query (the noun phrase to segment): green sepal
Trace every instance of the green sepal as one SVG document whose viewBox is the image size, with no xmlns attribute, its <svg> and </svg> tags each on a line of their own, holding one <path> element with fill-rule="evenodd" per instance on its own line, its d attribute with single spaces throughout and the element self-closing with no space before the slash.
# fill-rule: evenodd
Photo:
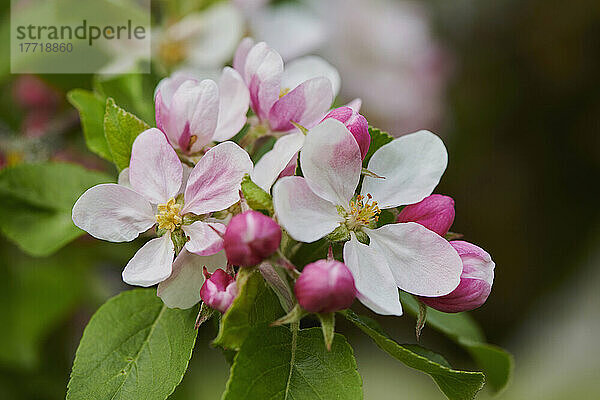
<svg viewBox="0 0 600 400">
<path fill-rule="evenodd" d="M 273 205 L 271 196 L 261 188 L 253 182 L 247 173 L 243 178 L 241 186 L 242 192 L 248 204 L 248 206 L 254 210 L 263 210 L 273 214 Z"/>
<path fill-rule="evenodd" d="M 215 315 L 216 312 L 217 311 L 206 305 L 207 304 L 203 302 L 201 305 L 200 310 L 197 316 L 195 323 L 195 329 L 197 330 L 203 324 L 209 320 Z"/>
<path fill-rule="evenodd" d="M 356 235 L 358 241 L 364 244 L 369 245 L 370 243 L 370 239 L 368 235 L 364 232 L 359 230 L 360 231 L 355 231 L 355 235 Z"/>
<path fill-rule="evenodd" d="M 298 304 L 296 304 L 286 315 L 271 323 L 271 326 L 278 326 L 286 324 L 290 324 L 298 322 L 305 316 L 309 313 Z"/>
<path fill-rule="evenodd" d="M 348 229 L 346 225 L 339 225 L 334 231 L 327 235 L 327 239 L 332 242 L 345 242 L 350 240 L 351 239 L 350 235 L 350 231 Z"/>
<path fill-rule="evenodd" d="M 335 313 L 319 313 L 318 317 L 321 323 L 325 344 L 328 351 L 331 351 L 331 347 L 333 342 L 335 331 Z"/>
</svg>

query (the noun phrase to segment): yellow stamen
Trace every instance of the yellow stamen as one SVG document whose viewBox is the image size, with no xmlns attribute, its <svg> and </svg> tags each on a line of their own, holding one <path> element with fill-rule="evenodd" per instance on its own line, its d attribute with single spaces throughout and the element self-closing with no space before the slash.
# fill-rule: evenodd
<svg viewBox="0 0 600 400">
<path fill-rule="evenodd" d="M 379 215 L 381 211 L 377 205 L 377 201 L 372 201 L 372 196 L 368 193 L 365 200 L 365 196 L 361 195 L 358 195 L 355 200 L 350 201 L 350 209 L 348 214 L 346 217 L 346 223 L 349 229 L 353 230 L 363 226 L 368 226 L 373 223 L 378 221 Z"/>
<path fill-rule="evenodd" d="M 156 216 L 156 220 L 158 224 L 158 228 L 173 231 L 177 228 L 182 225 L 182 218 L 180 214 L 181 209 L 182 205 L 176 202 L 174 198 L 170 198 L 166 204 L 161 204 L 157 206 L 158 212 Z"/>
<path fill-rule="evenodd" d="M 291 89 L 289 88 L 281 88 L 279 96 L 279 98 L 281 98 L 286 95 L 286 94 L 290 92 Z"/>
</svg>

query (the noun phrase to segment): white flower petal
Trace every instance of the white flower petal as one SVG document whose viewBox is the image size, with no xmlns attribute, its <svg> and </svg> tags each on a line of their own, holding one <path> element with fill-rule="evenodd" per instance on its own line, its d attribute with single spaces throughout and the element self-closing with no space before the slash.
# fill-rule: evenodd
<svg viewBox="0 0 600 400">
<path fill-rule="evenodd" d="M 353 276 L 358 293 L 357 297 L 363 304 L 379 314 L 386 315 L 402 315 L 402 307 L 399 298 L 398 290 L 389 267 L 384 257 L 380 254 L 372 247 L 359 242 L 352 232 L 351 240 L 345 243 L 344 248 L 344 262 L 350 270 Z"/>
<path fill-rule="evenodd" d="M 416 203 L 430 195 L 439 182 L 447 166 L 448 158 L 446 149 L 441 139 L 430 131 L 420 131 L 396 139 L 377 150 L 369 161 L 368 169 L 375 174 L 385 177 L 385 179 L 376 178 L 365 176 L 362 187 L 362 194 L 370 193 L 381 209 Z"/>
<path fill-rule="evenodd" d="M 281 178 L 273 187 L 273 201 L 275 212 L 279 222 L 295 240 L 309 243 L 317 240 L 332 232 L 344 220 L 339 214 L 335 205 L 330 202 L 319 197 L 311 191 L 304 178 L 295 176 Z"/>
<path fill-rule="evenodd" d="M 191 239 L 185 244 L 185 248 L 190 252 L 202 256 L 209 256 L 217 253 L 223 249 L 223 241 L 222 236 L 225 232 L 225 225 L 218 223 L 206 223 L 201 221 L 197 221 L 189 225 L 183 225 L 182 228 L 185 233 Z M 219 232 L 218 234 L 215 230 Z"/>
<path fill-rule="evenodd" d="M 315 194 L 337 205 L 348 207 L 349 201 L 353 197 L 360 178 L 362 163 L 360 149 L 354 137 L 342 123 L 330 117 L 309 131 L 300 155 L 300 161 L 303 174 L 309 186 Z"/>
<path fill-rule="evenodd" d="M 209 272 L 213 272 L 218 268 L 225 268 L 227 264 L 227 260 L 224 252 L 220 252 L 214 255 L 206 257 L 198 256 L 183 249 L 174 261 L 172 269 L 172 273 L 167 280 L 159 283 L 157 290 L 157 294 L 169 308 L 189 309 L 200 301 L 200 289 L 204 282 L 203 267 L 207 268 Z"/>
<path fill-rule="evenodd" d="M 250 97 L 248 89 L 242 78 L 237 71 L 229 67 L 225 67 L 222 75 L 219 81 L 219 110 L 217 126 L 212 140 L 220 142 L 229 139 L 239 132 L 246 122 L 246 114 L 248 110 Z"/>
<path fill-rule="evenodd" d="M 122 274 L 123 281 L 131 285 L 147 287 L 151 286 L 163 281 L 169 277 L 172 271 L 172 266 L 174 254 L 174 246 L 168 233 L 161 237 L 150 240 L 141 248 L 136 253 L 126 266 Z"/>
<path fill-rule="evenodd" d="M 419 224 L 412 222 L 385 225 L 377 229 L 365 229 L 371 240 L 370 244 L 385 257 L 398 287 L 405 291 L 416 295 L 434 297 L 443 296 L 453 291 L 459 284 L 462 271 L 462 262 L 455 249 L 445 239 Z"/>
<path fill-rule="evenodd" d="M 245 80 L 245 69 L 246 59 L 250 50 L 254 47 L 255 43 L 253 39 L 249 37 L 245 37 L 239 44 L 233 59 L 233 66 L 241 75 Z"/>
<path fill-rule="evenodd" d="M 268 193 L 271 187 L 288 164 L 302 147 L 305 140 L 305 136 L 302 132 L 297 132 L 282 137 L 277 140 L 272 150 L 263 155 L 256 164 L 251 174 L 251 180 Z"/>
<path fill-rule="evenodd" d="M 74 224 L 96 238 L 113 242 L 124 242 L 133 240 L 141 233 L 152 227 L 156 221 L 151 204 L 142 196 L 131 189 L 115 184 L 100 184 L 89 189 L 77 200 L 72 211 L 72 217 Z"/>
<path fill-rule="evenodd" d="M 182 165 L 175 151 L 168 142 L 164 134 L 156 128 L 151 128 L 138 136 L 133 143 L 129 171 L 129 178 L 132 189 L 144 196 L 151 202 L 155 204 L 164 203 L 176 195 L 181 184 L 182 178 Z"/>
<path fill-rule="evenodd" d="M 129 178 L 129 167 L 126 167 L 119 173 L 117 182 L 119 186 L 123 186 L 129 188 L 131 188 L 131 186 Z"/>
<path fill-rule="evenodd" d="M 253 169 L 252 161 L 246 151 L 233 142 L 223 142 L 209 150 L 199 161 L 191 172 L 185 192 L 185 201 L 182 213 L 192 212 L 198 215 L 205 214 L 210 212 L 224 210 L 238 201 L 242 178 Z"/>
<path fill-rule="evenodd" d="M 337 70 L 329 63 L 320 57 L 316 56 L 306 56 L 292 61 L 286 64 L 281 83 L 281 87 L 292 90 L 303 82 L 316 77 L 325 77 L 331 82 L 334 98 L 339 93 L 341 82 L 340 76 Z"/>
<path fill-rule="evenodd" d="M 253 47 L 249 52 L 245 60 L 243 77 L 250 91 L 250 98 L 253 110 L 258 117 L 262 120 L 267 120 L 271 107 L 279 98 L 281 86 L 281 78 L 283 71 L 283 61 L 278 53 L 262 41 Z"/>
</svg>

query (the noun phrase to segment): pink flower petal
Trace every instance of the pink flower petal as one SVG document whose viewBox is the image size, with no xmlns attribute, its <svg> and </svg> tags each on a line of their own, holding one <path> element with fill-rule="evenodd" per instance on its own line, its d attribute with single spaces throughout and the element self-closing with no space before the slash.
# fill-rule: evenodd
<svg viewBox="0 0 600 400">
<path fill-rule="evenodd" d="M 301 168 L 308 185 L 315 194 L 337 205 L 347 207 L 354 193 L 359 181 L 362 167 L 361 153 L 358 145 L 353 136 L 341 122 L 331 118 L 324 121 L 309 131 L 300 155 Z"/>
<path fill-rule="evenodd" d="M 333 100 L 331 84 L 327 78 L 319 77 L 304 82 L 275 102 L 269 113 L 269 122 L 272 130 L 281 132 L 285 132 L 295 129 L 291 122 L 295 122 L 309 129 L 313 127 L 322 120 L 329 108 Z"/>
<path fill-rule="evenodd" d="M 327 78 L 330 81 L 333 94 L 332 98 L 338 95 L 341 84 L 341 79 L 337 70 L 329 63 L 320 57 L 316 56 L 305 56 L 294 60 L 286 64 L 281 83 L 282 88 L 290 89 L 291 90 L 308 80 L 319 77 Z"/>
<path fill-rule="evenodd" d="M 168 233 L 161 237 L 150 240 L 141 248 L 136 253 L 124 269 L 122 275 L 123 281 L 131 285 L 147 287 L 151 286 L 163 281 L 169 277 L 172 271 L 172 266 L 174 254 L 174 246 Z"/>
<path fill-rule="evenodd" d="M 170 109 L 169 124 L 166 133 L 172 144 L 187 153 L 195 153 L 211 142 L 217 125 L 219 106 L 219 90 L 217 84 L 213 81 L 207 79 L 200 82 L 188 80 L 181 85 L 174 94 Z"/>
<path fill-rule="evenodd" d="M 252 181 L 267 192 L 270 192 L 271 187 L 288 164 L 296 155 L 303 145 L 305 140 L 305 136 L 302 132 L 297 132 L 282 137 L 277 140 L 272 150 L 266 153 L 256 164 L 251 174 Z"/>
<path fill-rule="evenodd" d="M 399 298 L 398 288 L 395 283 L 394 278 L 384 257 L 380 254 L 372 247 L 359 242 L 352 233 L 351 240 L 345 243 L 344 248 L 344 262 L 350 270 L 353 276 L 358 293 L 357 297 L 363 304 L 379 314 L 386 315 L 402 315 L 402 307 Z"/>
<path fill-rule="evenodd" d="M 212 140 L 220 142 L 229 139 L 239 132 L 246 122 L 246 116 L 249 105 L 249 92 L 243 80 L 237 71 L 229 67 L 225 67 L 219 83 L 219 110 L 217 126 Z"/>
<path fill-rule="evenodd" d="M 268 119 L 270 109 L 279 98 L 281 86 L 280 87 L 283 70 L 283 62 L 280 55 L 276 51 L 269 47 L 263 42 L 255 45 L 249 52 L 246 59 L 243 76 L 250 92 L 250 99 L 252 108 L 257 116 L 262 120 Z"/>
<path fill-rule="evenodd" d="M 384 225 L 376 230 L 365 229 L 371 240 L 370 245 L 386 259 L 398 287 L 412 294 L 424 296 L 443 296 L 453 291 L 459 284 L 462 271 L 462 262 L 456 251 L 446 240 L 423 226 L 413 222 Z"/>
<path fill-rule="evenodd" d="M 202 256 L 207 256 L 215 254 L 224 249 L 222 236 L 224 235 L 226 227 L 220 223 L 206 223 L 198 220 L 190 225 L 184 225 L 181 227 L 190 240 L 186 243 L 185 248 L 190 252 Z M 215 230 L 219 232 L 218 234 Z"/>
<path fill-rule="evenodd" d="M 189 178 L 185 194 L 185 203 L 182 213 L 190 212 L 200 215 L 215 211 L 223 210 L 240 200 L 239 193 L 243 176 L 252 170 L 252 162 L 247 152 L 233 142 L 222 142 L 208 151 L 195 166 Z"/>
<path fill-rule="evenodd" d="M 245 67 L 246 61 L 248 54 L 255 44 L 254 40 L 249 37 L 245 37 L 240 43 L 235 53 L 233 61 L 233 68 L 237 70 L 244 79 L 245 76 Z"/>
<path fill-rule="evenodd" d="M 370 193 L 382 209 L 417 203 L 432 193 L 433 189 L 437 186 L 446 168 L 448 160 L 446 149 L 441 139 L 429 131 L 420 131 L 396 139 L 377 150 L 369 162 L 368 169 L 374 173 L 386 179 L 382 179 L 365 176 L 362 188 L 362 194 Z"/>
<path fill-rule="evenodd" d="M 200 301 L 200 290 L 205 280 L 203 273 L 202 274 L 203 267 L 207 267 L 209 272 L 213 272 L 218 268 L 224 268 L 227 264 L 227 260 L 223 251 L 214 255 L 206 257 L 198 256 L 183 249 L 174 261 L 172 268 L 172 273 L 169 278 L 159 284 L 157 290 L 157 294 L 169 308 L 189 309 Z"/>
<path fill-rule="evenodd" d="M 130 183 L 133 189 L 144 196 L 152 203 L 156 204 L 165 203 L 177 194 L 182 180 L 182 165 L 174 149 L 170 146 L 162 132 L 154 127 L 139 135 L 133 143 L 129 174 Z"/>
<path fill-rule="evenodd" d="M 304 178 L 295 176 L 281 178 L 273 188 L 273 200 L 275 213 L 281 226 L 296 240 L 308 243 L 315 241 L 330 233 L 344 221 L 334 204 L 318 196 L 311 191 Z"/>
<path fill-rule="evenodd" d="M 124 242 L 133 240 L 141 233 L 154 226 L 155 220 L 152 207 L 147 199 L 129 188 L 115 184 L 100 184 L 89 189 L 78 199 L 73 208 L 72 217 L 74 224 L 96 238 L 113 242 Z"/>
</svg>

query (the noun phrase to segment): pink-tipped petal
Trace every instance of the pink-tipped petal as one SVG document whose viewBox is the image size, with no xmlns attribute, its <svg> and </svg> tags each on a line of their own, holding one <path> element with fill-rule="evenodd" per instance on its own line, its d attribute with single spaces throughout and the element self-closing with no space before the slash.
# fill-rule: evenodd
<svg viewBox="0 0 600 400">
<path fill-rule="evenodd" d="M 362 166 L 361 156 L 359 147 L 353 136 L 341 122 L 331 118 L 324 121 L 309 131 L 300 155 L 301 168 L 308 185 L 315 194 L 337 205 L 347 207 L 354 194 L 359 182 Z"/>
<path fill-rule="evenodd" d="M 352 109 L 357 112 L 360 112 L 360 110 L 362 106 L 362 99 L 360 98 L 356 98 L 346 104 L 346 107 L 348 107 Z"/>
<path fill-rule="evenodd" d="M 275 131 L 286 132 L 294 129 L 292 122 L 298 123 L 304 127 L 309 129 L 313 127 L 322 120 L 330 106 L 333 99 L 331 84 L 328 79 L 321 77 L 317 77 L 304 82 L 275 102 L 272 107 L 269 113 L 269 121 L 271 129 Z"/>
<path fill-rule="evenodd" d="M 219 107 L 219 90 L 217 84 L 213 81 L 208 79 L 198 82 L 189 80 L 183 83 L 174 94 L 170 112 L 169 124 L 166 134 L 178 148 L 187 153 L 195 153 L 211 142 L 217 126 Z"/>
<path fill-rule="evenodd" d="M 429 296 L 440 296 L 450 293 L 459 285 L 462 268 L 462 263 L 457 253 L 446 240 L 423 226 L 412 222 L 407 223 L 389 224 L 376 229 L 364 229 L 370 238 L 370 246 L 385 257 L 397 285 L 400 289 L 416 295 Z"/>
<path fill-rule="evenodd" d="M 253 39 L 249 37 L 245 37 L 239 44 L 234 56 L 233 63 L 233 68 L 237 70 L 244 79 L 245 76 L 245 69 L 246 59 L 250 50 L 254 47 L 255 43 Z"/>
<path fill-rule="evenodd" d="M 282 88 L 286 88 L 291 90 L 308 80 L 319 77 L 327 78 L 330 81 L 333 94 L 333 98 L 338 95 L 341 84 L 341 79 L 337 70 L 329 63 L 320 57 L 316 56 L 306 56 L 294 60 L 286 64 L 281 83 Z"/>
<path fill-rule="evenodd" d="M 269 47 L 264 42 L 260 42 L 253 47 L 248 53 L 244 67 L 244 79 L 249 88 L 251 105 L 254 112 L 261 120 L 267 120 L 272 106 L 279 98 L 281 86 L 280 87 L 283 70 L 283 62 L 280 55 L 276 51 Z"/>
<path fill-rule="evenodd" d="M 202 256 L 207 256 L 215 254 L 223 250 L 223 241 L 222 237 L 225 232 L 225 225 L 218 223 L 209 223 L 198 221 L 188 225 L 183 225 L 182 228 L 186 235 L 189 236 L 189 241 L 185 244 L 185 248 L 190 252 Z"/>
<path fill-rule="evenodd" d="M 170 146 L 162 132 L 154 127 L 138 135 L 133 144 L 129 172 L 130 184 L 135 191 L 143 195 L 152 203 L 157 204 L 164 203 L 176 195 L 181 184 L 183 171 L 182 165 L 174 149 Z"/>
<path fill-rule="evenodd" d="M 331 232 L 344 221 L 334 204 L 314 194 L 307 184 L 305 178 L 293 176 L 280 179 L 273 187 L 273 202 L 276 215 L 281 226 L 296 240 L 309 243 L 318 240 Z"/>
<path fill-rule="evenodd" d="M 363 304 L 379 314 L 386 315 L 402 315 L 402 307 L 399 298 L 398 288 L 395 283 L 394 278 L 384 257 L 380 254 L 372 247 L 359 242 L 352 233 L 351 240 L 345 243 L 343 252 L 345 263 L 352 273 L 358 293 L 357 297 Z"/>
<path fill-rule="evenodd" d="M 342 122 L 353 135 L 359 146 L 361 153 L 361 158 L 364 159 L 368 151 L 370 145 L 371 139 L 368 129 L 368 123 L 366 118 L 350 107 L 344 106 L 331 110 L 325 117 L 325 119 L 332 118 Z"/>
<path fill-rule="evenodd" d="M 174 254 L 174 246 L 171 240 L 169 232 L 161 237 L 153 239 L 149 241 L 141 248 L 136 253 L 128 263 L 123 271 L 122 276 L 124 282 L 133 285 L 147 287 L 151 286 L 163 281 L 169 277 L 172 271 L 172 266 Z"/>
<path fill-rule="evenodd" d="M 185 193 L 185 203 L 182 213 L 192 212 L 198 215 L 223 210 L 234 204 L 240 199 L 239 194 L 242 178 L 252 170 L 253 164 L 247 152 L 233 142 L 223 142 L 209 150 L 196 165 L 190 175 Z"/>
<path fill-rule="evenodd" d="M 202 270 L 205 266 L 209 272 L 214 272 L 217 268 L 227 266 L 227 260 L 223 251 L 211 256 L 204 257 L 193 254 L 183 249 L 173 262 L 172 273 L 169 278 L 159 284 L 157 290 L 157 294 L 169 308 L 189 309 L 200 301 L 200 290 L 205 280 Z"/>
<path fill-rule="evenodd" d="M 217 126 L 212 140 L 219 142 L 227 140 L 231 138 L 240 131 L 246 122 L 246 115 L 249 105 L 249 91 L 241 77 L 237 71 L 229 67 L 225 67 L 219 82 L 219 110 Z"/>
<path fill-rule="evenodd" d="M 305 140 L 305 136 L 302 132 L 297 132 L 282 137 L 277 140 L 272 150 L 263 155 L 256 164 L 251 174 L 252 181 L 269 193 L 273 184 L 302 147 Z"/>
<path fill-rule="evenodd" d="M 450 244 L 457 252 L 463 263 L 463 269 L 459 286 L 449 294 L 439 297 L 421 297 L 422 301 L 429 306 L 443 312 L 459 312 L 472 310 L 479 307 L 484 304 L 490 293 L 493 282 L 495 265 L 490 256 L 486 251 L 475 245 L 464 241 L 451 241 Z"/>
<path fill-rule="evenodd" d="M 386 179 L 365 176 L 362 188 L 364 194 L 370 193 L 382 209 L 417 203 L 430 194 L 439 182 L 446 168 L 448 160 L 447 152 L 443 142 L 439 137 L 428 131 L 421 131 L 395 139 L 377 150 L 369 161 L 368 170 Z"/>
<path fill-rule="evenodd" d="M 399 214 L 396 221 L 400 223 L 407 222 L 415 222 L 420 224 L 442 236 L 446 235 L 453 223 L 455 216 L 454 201 L 451 197 L 437 194 L 434 194 L 427 197 L 418 203 L 406 206 Z"/>
<path fill-rule="evenodd" d="M 129 188 L 115 184 L 100 184 L 89 189 L 77 200 L 72 211 L 72 217 L 74 224 L 96 238 L 113 242 L 124 242 L 133 240 L 141 233 L 152 227 L 155 222 L 152 206 L 144 197 Z"/>
<path fill-rule="evenodd" d="M 168 121 L 170 108 L 174 93 L 186 80 L 197 80 L 197 77 L 193 74 L 187 71 L 179 71 L 174 73 L 170 76 L 161 80 L 157 86 L 155 93 L 155 113 L 157 128 L 164 132 L 167 128 L 169 123 Z"/>
</svg>

